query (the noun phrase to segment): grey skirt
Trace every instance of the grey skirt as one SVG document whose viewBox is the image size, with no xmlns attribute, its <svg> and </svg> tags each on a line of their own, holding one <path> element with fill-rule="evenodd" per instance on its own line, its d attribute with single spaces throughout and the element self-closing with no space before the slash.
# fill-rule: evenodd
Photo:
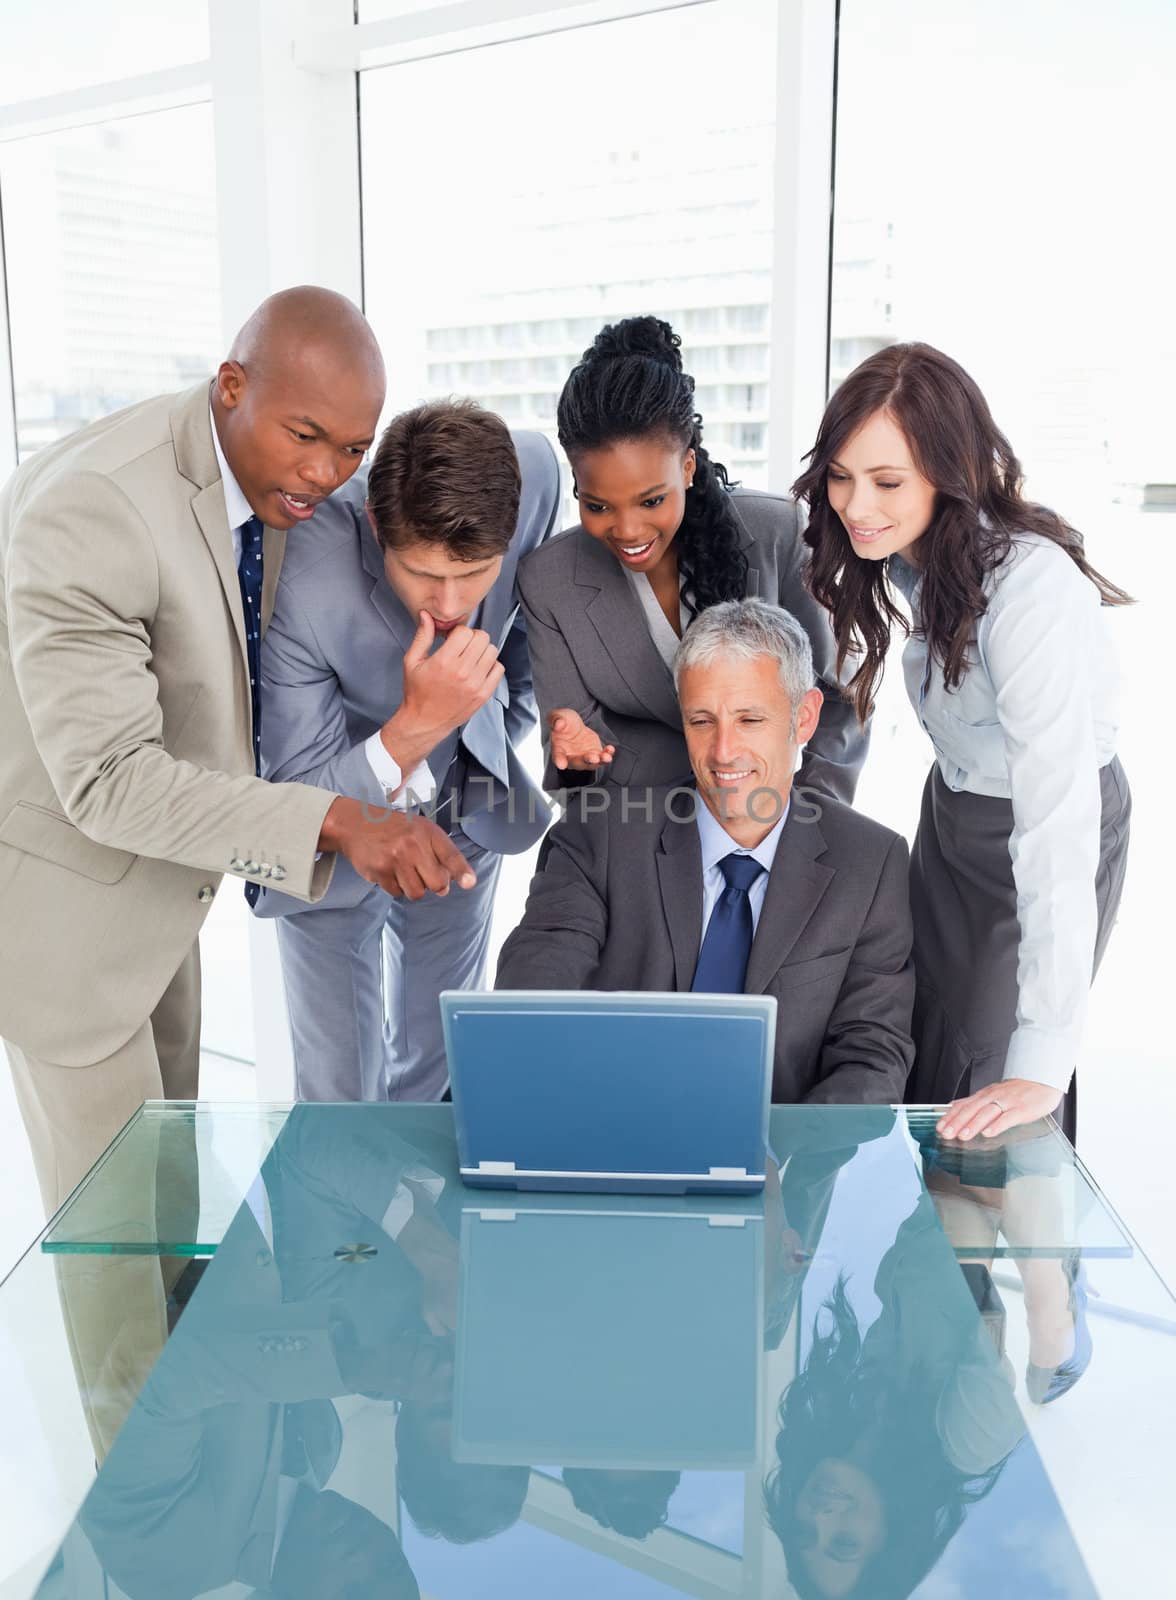
<svg viewBox="0 0 1176 1600">
<path fill-rule="evenodd" d="M 943 1104 L 999 1081 L 1016 1021 L 1019 928 L 1009 843 L 1013 821 L 1011 800 L 950 791 L 934 765 L 925 786 L 919 824 L 912 850 L 910 881 L 917 986 L 913 1028 L 917 1055 L 906 1093 L 908 1102 Z M 1102 810 L 1096 892 L 1098 921 L 1093 971 L 1097 972 L 1116 916 L 1124 880 L 1130 828 L 1131 797 L 1124 771 L 1116 757 L 1100 771 Z M 1076 1135 L 1077 1089 L 1073 1080 L 1059 1117 L 1072 1143 Z"/>
</svg>

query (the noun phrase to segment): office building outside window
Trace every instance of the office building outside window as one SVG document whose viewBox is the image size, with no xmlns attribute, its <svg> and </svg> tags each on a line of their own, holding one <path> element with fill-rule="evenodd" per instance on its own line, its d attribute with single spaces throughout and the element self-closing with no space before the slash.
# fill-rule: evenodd
<svg viewBox="0 0 1176 1600">
<path fill-rule="evenodd" d="M 682 335 L 686 368 L 697 374 L 707 446 L 745 484 L 764 486 L 767 473 L 768 368 L 775 124 L 775 10 L 761 0 L 720 0 L 689 13 L 660 13 L 372 71 L 361 76 L 365 281 L 368 311 L 389 358 L 390 410 L 448 392 L 472 395 L 516 425 L 554 434 L 555 404 L 567 374 L 603 324 L 637 312 L 665 316 Z"/>
<path fill-rule="evenodd" d="M 139 400 L 187 386 L 212 372 L 220 355 L 220 302 L 211 108 L 194 106 L 0 144 L 0 199 L 3 205 L 18 447 L 21 459 L 86 423 Z"/>
</svg>

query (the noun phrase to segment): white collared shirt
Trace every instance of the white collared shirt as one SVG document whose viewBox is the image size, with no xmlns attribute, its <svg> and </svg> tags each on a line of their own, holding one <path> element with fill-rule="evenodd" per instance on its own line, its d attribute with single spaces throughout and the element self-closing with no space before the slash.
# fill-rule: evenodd
<svg viewBox="0 0 1176 1600">
<path fill-rule="evenodd" d="M 739 845 L 706 806 L 700 795 L 696 808 L 696 819 L 702 855 L 703 898 L 703 940 L 713 911 L 727 884 L 718 863 L 731 853 L 748 855 L 765 868 L 748 890 L 754 932 L 757 928 L 766 892 L 769 876 L 790 807 L 790 798 L 785 804 L 783 814 L 762 841 L 753 850 Z M 765 799 L 763 810 L 767 813 L 767 803 Z"/>
<path fill-rule="evenodd" d="M 410 773 L 406 783 L 399 765 L 386 749 L 378 731 L 366 739 L 364 748 L 369 767 L 383 788 L 389 803 L 397 809 L 405 809 L 410 793 L 417 801 L 425 802 L 432 799 L 437 786 L 427 762 L 423 761 Z M 211 405 L 209 411 L 213 443 L 222 481 L 226 512 L 233 543 L 234 564 L 239 570 L 242 548 L 242 528 L 254 515 L 252 508 L 234 475 L 221 446 Z"/>
<path fill-rule="evenodd" d="M 213 443 L 222 483 L 227 518 L 233 541 L 234 565 L 239 568 L 242 548 L 242 527 L 255 515 L 228 463 L 221 446 L 212 409 L 210 404 L 209 414 Z"/>
<path fill-rule="evenodd" d="M 656 596 L 646 574 L 625 568 L 625 574 L 632 586 L 643 612 L 652 641 L 665 665 L 672 671 L 674 659 L 681 641 L 680 635 L 675 633 Z M 683 634 L 690 623 L 690 613 L 684 602 L 679 599 L 679 628 Z"/>
<path fill-rule="evenodd" d="M 1096 880 L 1100 847 L 1101 800 L 1099 771 L 1115 756 L 1119 666 L 1097 589 L 1060 547 L 1040 535 L 1019 535 L 1007 560 L 984 579 L 989 606 L 979 622 L 972 659 L 958 688 L 948 691 L 941 664 L 930 660 L 926 640 L 912 636 L 902 655 L 908 694 L 935 748 L 937 764 L 948 789 L 1011 799 L 1014 820 L 1009 842 L 1019 921 L 1017 1021 L 1003 1075 L 1037 1081 L 1065 1091 L 1076 1062 L 1087 1008 L 1097 927 Z M 888 571 L 919 621 L 920 575 L 911 564 L 892 556 Z"/>
</svg>

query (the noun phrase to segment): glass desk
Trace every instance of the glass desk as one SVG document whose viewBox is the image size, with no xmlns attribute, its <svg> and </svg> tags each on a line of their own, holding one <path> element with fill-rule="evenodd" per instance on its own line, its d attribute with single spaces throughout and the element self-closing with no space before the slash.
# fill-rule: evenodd
<svg viewBox="0 0 1176 1600">
<path fill-rule="evenodd" d="M 21 1510 L 20 1535 L 0 1555 L 0 1600 L 163 1600 L 167 1597 L 579 1597 L 698 1596 L 706 1600 L 1112 1597 L 1170 1592 L 1167 1524 L 1176 1487 L 1176 1304 L 1052 1123 L 966 1147 L 937 1144 L 932 1113 L 868 1108 L 774 1109 L 770 1182 L 755 1200 L 488 1193 L 460 1184 L 448 1106 L 144 1106 L 5 1283 L 0 1300 L 0 1378 L 22 1469 L 2 1491 Z"/>
</svg>

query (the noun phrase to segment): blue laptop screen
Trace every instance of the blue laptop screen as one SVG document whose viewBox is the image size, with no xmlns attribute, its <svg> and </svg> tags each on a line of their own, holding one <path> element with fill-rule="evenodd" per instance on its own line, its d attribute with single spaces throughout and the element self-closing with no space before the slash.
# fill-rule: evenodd
<svg viewBox="0 0 1176 1600">
<path fill-rule="evenodd" d="M 513 1162 L 518 1169 L 642 1173 L 705 1173 L 714 1165 L 761 1172 L 768 1096 L 767 1049 L 770 1020 L 765 1014 L 718 1015 L 697 1009 L 611 1013 L 594 1009 L 554 1008 L 547 1012 L 524 1003 L 516 1010 L 454 1007 L 448 1019 L 451 1069 L 463 1166 L 489 1161 Z"/>
</svg>

